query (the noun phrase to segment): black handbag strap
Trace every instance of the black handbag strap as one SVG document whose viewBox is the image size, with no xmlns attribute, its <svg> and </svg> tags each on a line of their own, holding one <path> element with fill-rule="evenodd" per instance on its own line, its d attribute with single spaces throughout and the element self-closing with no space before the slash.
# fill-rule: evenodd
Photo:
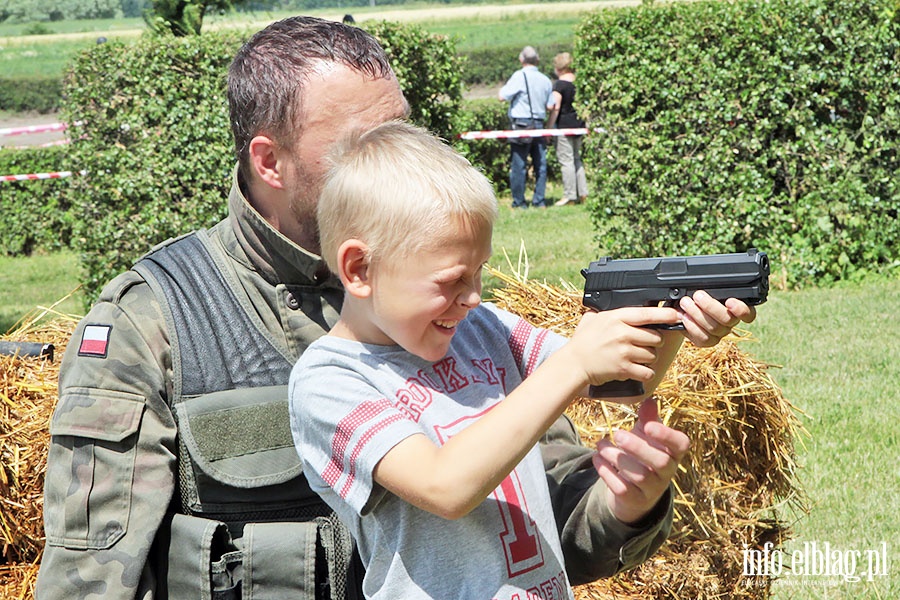
<svg viewBox="0 0 900 600">
<path fill-rule="evenodd" d="M 526 89 L 526 94 L 528 99 L 529 111 L 530 117 L 532 121 L 536 120 L 534 115 L 533 108 L 530 97 L 530 91 L 526 71 L 523 67 L 522 71 Z"/>
</svg>

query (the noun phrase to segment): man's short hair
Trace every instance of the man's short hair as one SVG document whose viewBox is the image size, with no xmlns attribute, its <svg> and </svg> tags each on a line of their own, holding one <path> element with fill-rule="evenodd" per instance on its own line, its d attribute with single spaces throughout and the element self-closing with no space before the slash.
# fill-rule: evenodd
<svg viewBox="0 0 900 600">
<path fill-rule="evenodd" d="M 275 22 L 253 35 L 238 51 L 229 68 L 227 89 L 231 125 L 237 157 L 243 170 L 249 167 L 249 143 L 256 135 L 265 135 L 288 150 L 302 131 L 303 90 L 309 79 L 323 63 L 336 63 L 365 74 L 374 79 L 392 77 L 393 73 L 384 50 L 372 35 L 357 27 L 313 17 L 297 16 Z"/>
<path fill-rule="evenodd" d="M 525 46 L 522 50 L 519 55 L 519 61 L 526 64 L 535 65 L 539 64 L 539 57 L 538 53 L 534 47 L 530 46 Z"/>
<path fill-rule="evenodd" d="M 349 239 L 360 239 L 368 245 L 372 261 L 409 256 L 425 247 L 440 244 L 455 223 L 475 231 L 482 227 L 493 225 L 497 215 L 497 203 L 490 180 L 445 142 L 419 127 L 401 121 L 390 121 L 361 134 L 356 133 L 336 144 L 329 157 L 331 165 L 319 198 L 317 213 L 322 255 L 331 270 L 336 271 L 337 252 L 341 244 Z"/>
</svg>

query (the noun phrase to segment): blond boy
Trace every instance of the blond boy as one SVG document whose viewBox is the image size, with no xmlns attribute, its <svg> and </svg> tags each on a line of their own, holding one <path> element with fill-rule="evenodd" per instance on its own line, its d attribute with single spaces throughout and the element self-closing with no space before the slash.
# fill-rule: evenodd
<svg viewBox="0 0 900 600">
<path fill-rule="evenodd" d="M 644 329 L 643 324 L 684 322 L 688 336 L 700 343 L 714 342 L 741 318 L 752 319 L 753 311 L 741 303 L 685 304 L 682 312 L 672 308 L 632 308 L 586 315 L 570 340 L 531 326 L 513 315 L 481 302 L 481 269 L 491 255 L 491 232 L 498 211 L 491 185 L 482 174 L 440 140 L 410 125 L 392 121 L 348 140 L 338 150 L 317 207 L 323 256 L 346 288 L 341 318 L 329 334 L 311 345 L 292 371 L 290 388 L 292 432 L 310 484 L 350 527 L 367 570 L 363 586 L 366 598 L 572 598 L 537 440 L 588 385 L 626 378 L 642 380 L 652 392 L 680 345 L 681 334 Z M 624 522 L 639 522 L 662 498 L 689 443 L 686 436 L 659 423 L 644 407 L 644 420 L 634 432 L 619 432 L 619 446 L 600 446 L 594 462 L 606 484 L 610 512 Z"/>
</svg>

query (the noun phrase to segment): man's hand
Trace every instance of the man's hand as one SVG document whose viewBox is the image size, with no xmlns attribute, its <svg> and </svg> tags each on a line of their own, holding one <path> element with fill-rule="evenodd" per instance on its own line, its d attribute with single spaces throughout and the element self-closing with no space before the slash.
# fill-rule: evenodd
<svg viewBox="0 0 900 600">
<path fill-rule="evenodd" d="M 597 452 L 593 458 L 594 467 L 607 486 L 607 502 L 612 513 L 621 521 L 627 524 L 637 523 L 651 511 L 663 495 L 677 472 L 678 465 L 689 449 L 691 440 L 683 433 L 668 427 L 660 421 L 655 398 L 648 398 L 640 406 L 637 421 L 632 431 L 618 430 L 613 435 L 615 444 L 605 439 L 597 443 Z"/>
</svg>

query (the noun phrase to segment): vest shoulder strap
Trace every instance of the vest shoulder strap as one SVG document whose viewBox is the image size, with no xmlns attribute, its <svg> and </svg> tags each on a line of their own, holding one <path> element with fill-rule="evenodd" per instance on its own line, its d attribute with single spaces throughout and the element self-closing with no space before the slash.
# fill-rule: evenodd
<svg viewBox="0 0 900 600">
<path fill-rule="evenodd" d="M 133 268 L 145 279 L 159 299 L 166 317 L 172 353 L 175 397 L 171 401 L 173 405 L 185 397 L 230 389 L 287 384 L 292 364 L 274 344 L 258 317 L 241 302 L 235 290 L 237 285 L 216 259 L 219 252 L 204 232 L 198 231 L 161 246 L 141 259 Z"/>
</svg>

